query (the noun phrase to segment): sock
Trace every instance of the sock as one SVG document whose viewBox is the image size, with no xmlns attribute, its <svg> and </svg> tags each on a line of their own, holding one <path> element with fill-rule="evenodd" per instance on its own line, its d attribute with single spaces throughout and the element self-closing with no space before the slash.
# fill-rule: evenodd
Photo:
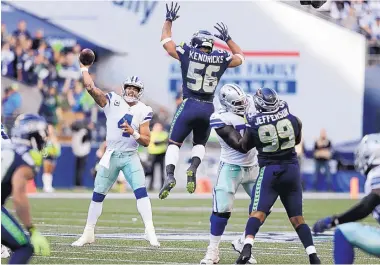
<svg viewBox="0 0 380 265">
<path fill-rule="evenodd" d="M 105 196 L 106 195 L 95 192 L 93 192 L 93 195 L 92 200 L 89 207 L 88 216 L 86 225 L 85 230 L 88 229 L 94 229 L 96 225 L 97 221 L 100 216 L 102 212 L 102 208 L 103 202 L 105 198 Z"/>
<path fill-rule="evenodd" d="M 259 229 L 262 224 L 260 220 L 258 218 L 254 217 L 250 217 L 247 222 L 245 232 L 246 236 L 249 235 L 255 236 Z"/>
<path fill-rule="evenodd" d="M 211 224 L 210 231 L 210 246 L 218 248 L 221 238 L 221 237 L 224 232 L 226 226 L 228 222 L 230 215 L 230 213 L 223 213 L 219 215 L 215 214 L 217 213 L 212 213 L 211 217 L 210 218 L 210 226 Z M 220 215 L 224 215 L 225 216 L 220 216 Z"/>
<path fill-rule="evenodd" d="M 52 174 L 48 173 L 44 173 L 42 176 L 43 186 L 44 189 L 52 189 L 52 184 L 53 178 Z"/>
<path fill-rule="evenodd" d="M 301 224 L 295 229 L 308 255 L 310 255 L 317 252 L 313 244 L 313 241 L 311 232 L 309 226 L 306 224 Z"/>
<path fill-rule="evenodd" d="M 203 145 L 201 145 L 197 144 L 199 145 L 194 145 L 192 149 L 191 156 L 192 156 L 191 161 L 191 167 L 198 168 L 198 167 L 203 159 L 205 154 L 205 146 Z"/>
<path fill-rule="evenodd" d="M 140 214 L 140 215 L 143 220 L 145 227 L 146 228 L 153 227 L 152 214 L 152 209 L 150 200 L 148 196 L 147 197 L 147 192 L 145 187 L 137 189 L 134 191 L 137 202 L 136 200 L 137 205 L 137 209 Z"/>
<path fill-rule="evenodd" d="M 13 251 L 13 253 L 12 253 L 8 264 L 27 264 L 29 260 L 32 256 L 34 251 L 33 250 L 33 246 L 30 244 L 23 246 L 20 248 Z"/>
<path fill-rule="evenodd" d="M 339 228 L 335 230 L 334 239 L 334 252 L 333 250 L 334 258 L 334 263 L 337 264 L 353 264 L 355 255 L 353 246 L 349 243 Z"/>
<path fill-rule="evenodd" d="M 239 238 L 240 242 L 244 242 L 246 235 L 245 231 L 243 231 L 243 233 L 241 235 L 240 240 Z"/>
<path fill-rule="evenodd" d="M 178 146 L 174 144 L 170 144 L 167 149 L 165 156 L 165 162 L 167 173 L 168 174 L 173 174 L 174 176 L 174 170 L 179 158 L 179 148 Z"/>
</svg>

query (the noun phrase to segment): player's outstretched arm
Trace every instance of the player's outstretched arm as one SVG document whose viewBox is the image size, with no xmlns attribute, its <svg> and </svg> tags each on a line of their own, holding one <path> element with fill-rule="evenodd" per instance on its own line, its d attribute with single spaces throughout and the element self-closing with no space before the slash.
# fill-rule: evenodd
<svg viewBox="0 0 380 265">
<path fill-rule="evenodd" d="M 171 40 L 172 32 L 172 22 L 176 20 L 179 16 L 177 14 L 180 8 L 180 7 L 177 2 L 174 7 L 174 5 L 173 1 L 170 8 L 169 8 L 167 3 L 166 5 L 166 20 L 164 23 L 162 31 L 161 39 L 161 43 L 170 56 L 178 60 L 179 60 L 179 57 L 176 50 L 176 45 L 172 39 Z"/>
<path fill-rule="evenodd" d="M 26 189 L 28 180 L 33 179 L 34 175 L 33 169 L 28 166 L 20 166 L 14 173 L 12 180 L 12 196 L 15 209 L 17 215 L 26 228 L 32 227 L 32 224 L 30 212 L 30 207 Z"/>
<path fill-rule="evenodd" d="M 83 79 L 84 86 L 88 92 L 93 98 L 98 105 L 103 108 L 105 107 L 108 101 L 106 96 L 105 93 L 95 86 L 94 81 L 93 81 L 91 76 L 88 72 L 88 70 L 90 66 L 85 66 L 81 63 L 80 63 Z"/>
<path fill-rule="evenodd" d="M 228 66 L 229 68 L 234 67 L 236 67 L 242 64 L 245 60 L 243 52 L 239 46 L 232 40 L 229 34 L 227 26 L 223 23 L 221 21 L 220 25 L 218 22 L 214 28 L 220 33 L 218 34 L 213 35 L 226 43 L 230 49 L 233 54 L 232 58 Z"/>
<path fill-rule="evenodd" d="M 373 211 L 380 203 L 380 189 L 374 189 L 371 193 L 364 197 L 360 202 L 344 213 L 334 216 L 324 218 L 319 220 L 314 224 L 313 229 L 314 233 L 321 233 L 326 230 L 341 224 L 358 221 L 366 217 L 373 212 Z"/>
<path fill-rule="evenodd" d="M 226 126 L 219 128 L 215 129 L 216 133 L 232 148 L 242 153 L 247 153 L 247 151 L 242 148 L 242 138 L 239 132 L 236 131 L 234 127 L 230 125 L 226 125 Z"/>
</svg>

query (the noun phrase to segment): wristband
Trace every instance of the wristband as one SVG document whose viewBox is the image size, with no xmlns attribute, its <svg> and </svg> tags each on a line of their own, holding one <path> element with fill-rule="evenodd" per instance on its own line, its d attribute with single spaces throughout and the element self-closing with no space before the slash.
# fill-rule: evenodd
<svg viewBox="0 0 380 265">
<path fill-rule="evenodd" d="M 244 56 L 240 54 L 236 54 L 236 56 L 237 56 L 242 60 L 242 64 L 243 64 L 245 60 Z"/>
<path fill-rule="evenodd" d="M 84 67 L 80 68 L 80 69 L 82 73 L 84 72 L 88 72 L 88 68 Z"/>
<path fill-rule="evenodd" d="M 172 40 L 171 38 L 166 38 L 162 40 L 161 39 L 161 44 L 164 45 Z"/>
<path fill-rule="evenodd" d="M 141 135 L 135 130 L 134 131 L 132 135 L 135 140 L 138 140 L 139 139 Z"/>
</svg>

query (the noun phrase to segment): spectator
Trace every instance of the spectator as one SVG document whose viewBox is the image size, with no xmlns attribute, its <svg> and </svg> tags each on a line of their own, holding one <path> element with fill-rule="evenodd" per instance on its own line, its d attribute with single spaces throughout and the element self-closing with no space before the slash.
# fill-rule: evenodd
<svg viewBox="0 0 380 265">
<path fill-rule="evenodd" d="M 151 134 L 150 143 L 148 147 L 149 159 L 151 163 L 150 176 L 151 174 L 151 181 L 149 186 L 149 190 L 153 190 L 154 183 L 155 177 L 155 166 L 157 163 L 160 167 L 161 181 L 161 187 L 164 182 L 164 161 L 167 147 L 168 137 L 168 132 L 164 131 L 161 123 L 158 122 L 153 125 L 153 128 Z"/>
<path fill-rule="evenodd" d="M 350 5 L 346 2 L 342 1 L 333 1 L 331 4 L 330 16 L 335 19 L 339 21 L 345 19 L 348 15 L 350 9 Z"/>
<path fill-rule="evenodd" d="M 17 91 L 18 87 L 15 83 L 13 85 L 5 89 L 4 94 L 4 96 L 2 100 L 2 106 L 3 108 L 2 115 L 4 118 L 4 122 L 7 132 L 11 132 L 11 129 L 13 125 L 14 121 L 19 113 L 18 113 L 22 103 L 21 96 Z"/>
<path fill-rule="evenodd" d="M 41 29 L 40 29 L 36 31 L 35 36 L 32 43 L 32 49 L 35 50 L 39 48 L 40 46 L 40 42 L 43 41 L 44 35 L 44 31 Z"/>
<path fill-rule="evenodd" d="M 27 25 L 25 21 L 24 20 L 20 20 L 22 21 L 19 21 L 18 25 L 17 30 L 16 29 L 13 33 L 14 36 L 20 38 L 18 37 L 24 36 L 28 39 L 30 39 L 31 36 L 28 30 L 27 29 Z"/>
<path fill-rule="evenodd" d="M 332 183 L 330 169 L 329 162 L 332 156 L 332 146 L 330 141 L 327 137 L 327 135 L 325 129 L 321 129 L 319 137 L 315 143 L 314 149 L 315 167 L 315 181 L 316 179 L 315 187 L 317 187 L 318 177 L 321 173 L 324 177 L 324 182 L 326 183 L 323 183 L 328 185 L 328 189 L 332 189 Z M 327 184 L 326 182 L 327 179 Z"/>
<path fill-rule="evenodd" d="M 356 16 L 355 15 L 355 10 L 353 8 L 349 8 L 349 10 L 347 16 L 341 21 L 341 25 L 349 29 L 356 31 L 358 30 L 358 20 Z"/>
<path fill-rule="evenodd" d="M 371 38 L 369 42 L 370 46 L 370 53 L 373 54 L 380 54 L 380 14 L 376 15 L 375 19 L 369 26 L 370 38 Z"/>
<path fill-rule="evenodd" d="M 85 169 L 88 156 L 91 150 L 91 131 L 93 128 L 93 123 L 88 124 L 85 119 L 80 119 L 72 124 L 72 132 L 73 130 L 72 139 L 72 147 L 73 153 L 75 157 L 75 185 L 77 188 L 82 186 L 83 184 L 82 180 L 84 171 Z"/>
<path fill-rule="evenodd" d="M 57 126 L 59 118 L 61 117 L 62 113 L 60 106 L 60 99 L 57 92 L 57 83 L 53 82 L 49 88 L 41 87 L 40 89 L 42 96 L 42 102 L 39 110 L 39 114 L 45 118 L 48 123 L 49 124 L 55 126 L 53 127 Z"/>
<path fill-rule="evenodd" d="M 4 43 L 2 44 L 1 55 L 1 64 L 2 76 L 15 76 L 13 63 L 15 59 L 15 54 L 10 48 L 10 44 L 8 43 Z"/>
<path fill-rule="evenodd" d="M 1 42 L 2 46 L 5 42 L 10 41 L 8 40 L 9 36 L 9 35 L 7 31 L 6 24 L 2 23 L 1 26 Z"/>
<path fill-rule="evenodd" d="M 73 112 L 80 112 L 89 113 L 91 108 L 95 105 L 95 103 L 91 96 L 84 90 L 82 82 L 76 81 L 74 91 L 70 90 L 68 92 L 68 101 L 71 107 Z"/>
</svg>

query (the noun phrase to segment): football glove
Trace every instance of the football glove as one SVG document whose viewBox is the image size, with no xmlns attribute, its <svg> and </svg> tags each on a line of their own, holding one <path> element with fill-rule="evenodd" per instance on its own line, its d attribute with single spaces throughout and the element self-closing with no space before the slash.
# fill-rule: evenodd
<svg viewBox="0 0 380 265">
<path fill-rule="evenodd" d="M 45 237 L 41 235 L 39 231 L 35 230 L 37 229 L 33 227 L 29 229 L 31 244 L 32 244 L 34 249 L 34 253 L 37 255 L 48 256 L 50 255 L 50 247 L 49 243 Z"/>
<path fill-rule="evenodd" d="M 228 29 L 226 25 L 222 22 L 219 24 L 218 22 L 214 28 L 220 33 L 218 34 L 214 34 L 214 36 L 225 42 L 227 42 L 232 39 L 231 38 L 228 32 Z"/>
<path fill-rule="evenodd" d="M 333 220 L 336 218 L 334 217 L 326 217 L 317 221 L 313 226 L 313 231 L 315 234 L 318 233 L 322 233 L 327 230 L 331 228 L 332 228 Z"/>
<path fill-rule="evenodd" d="M 180 17 L 177 14 L 180 8 L 180 7 L 177 2 L 174 7 L 173 5 L 175 4 L 172 1 L 170 11 L 167 3 L 166 5 L 166 9 L 167 11 L 166 16 L 166 20 L 172 22 L 176 20 L 176 19 Z"/>
</svg>

